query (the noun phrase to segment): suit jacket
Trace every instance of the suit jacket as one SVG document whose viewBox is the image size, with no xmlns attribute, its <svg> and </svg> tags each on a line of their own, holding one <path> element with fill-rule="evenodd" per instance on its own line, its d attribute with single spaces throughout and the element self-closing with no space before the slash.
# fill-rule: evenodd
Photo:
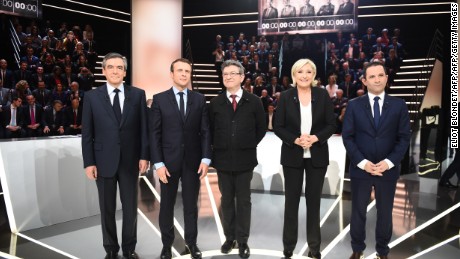
<svg viewBox="0 0 460 259">
<path fill-rule="evenodd" d="M 274 129 L 275 133 L 283 142 L 281 152 L 281 163 L 283 166 L 300 167 L 303 161 L 303 149 L 294 143 L 295 139 L 301 136 L 301 124 L 300 103 L 297 88 L 292 88 L 281 93 L 280 99 L 277 108 Z M 309 135 L 316 135 L 320 141 L 313 144 L 310 149 L 313 166 L 318 167 L 326 167 L 329 163 L 329 157 L 327 141 L 336 129 L 336 117 L 334 113 L 332 102 L 327 91 L 318 87 L 312 87 L 311 97 L 312 113 L 312 127 Z"/>
<path fill-rule="evenodd" d="M 373 179 L 378 176 L 372 176 L 357 166 L 362 160 L 366 159 L 374 163 L 377 163 L 385 159 L 389 159 L 395 166 L 391 169 L 383 174 L 379 179 L 386 180 L 396 180 L 399 176 L 399 165 L 409 145 L 410 139 L 410 125 L 408 111 L 406 103 L 401 99 L 385 94 L 381 115 L 378 128 L 375 127 L 368 95 L 367 94 L 349 101 L 344 118 L 342 132 L 342 138 L 350 160 L 350 178 Z"/>
<path fill-rule="evenodd" d="M 10 124 L 11 118 L 11 105 L 9 105 L 7 106 L 2 108 L 2 110 L 3 110 L 1 114 L 2 116 L 2 124 L 3 128 Z M 24 128 L 24 119 L 23 110 L 22 106 L 21 106 L 17 108 L 16 115 L 16 125 L 21 127 Z"/>
<path fill-rule="evenodd" d="M 62 126 L 63 128 L 65 125 L 65 118 L 63 110 L 60 110 L 58 113 L 57 111 L 55 117 L 54 114 L 54 107 L 50 107 L 44 111 L 42 123 L 43 127 L 47 126 L 52 130 L 58 129 L 58 128 Z"/>
<path fill-rule="evenodd" d="M 35 106 L 35 121 L 36 123 L 40 123 L 40 127 L 43 127 L 43 107 L 40 105 L 36 103 Z M 24 121 L 24 127 L 26 127 L 29 125 L 31 125 L 31 120 L 30 105 L 26 105 L 23 109 Z"/>
<path fill-rule="evenodd" d="M 64 112 L 65 114 L 66 127 L 68 127 L 71 125 L 75 125 L 74 118 L 73 108 L 70 106 L 66 107 L 66 108 Z M 76 125 L 78 126 L 82 125 L 82 106 L 79 106 L 77 112 L 76 121 Z"/>
<path fill-rule="evenodd" d="M 353 14 L 354 8 L 354 4 L 350 2 L 348 3 L 344 3 L 340 5 L 338 11 L 337 10 L 337 15 Z"/>
<path fill-rule="evenodd" d="M 252 170 L 258 164 L 257 157 L 257 146 L 265 135 L 267 127 L 264 110 L 260 98 L 243 90 L 243 94 L 238 103 L 236 111 L 234 111 L 231 103 L 227 97 L 225 91 L 218 96 L 212 99 L 209 106 L 209 112 L 213 144 L 213 165 L 217 170 L 226 171 L 243 171 Z"/>
<path fill-rule="evenodd" d="M 14 73 L 14 82 L 16 83 L 20 81 L 21 80 L 26 80 L 28 83 L 31 82 L 32 77 L 32 73 L 30 71 L 26 70 L 21 73 L 23 71 L 19 70 L 16 70 Z"/>
<path fill-rule="evenodd" d="M 124 90 L 125 98 L 123 108 L 122 117 L 120 123 L 116 118 L 107 90 L 107 84 L 86 93 L 83 109 L 82 122 L 82 148 L 84 167 L 95 165 L 100 176 L 105 177 L 113 177 L 118 170 L 130 173 L 137 177 L 135 173 L 139 171 L 139 160 L 149 160 L 148 135 L 148 128 L 146 98 L 144 90 L 124 84 Z"/>
<path fill-rule="evenodd" d="M 305 5 L 300 8 L 299 16 L 315 16 L 315 11 L 314 6 L 313 6 L 310 4 L 306 5 Z"/>
<path fill-rule="evenodd" d="M 3 106 L 1 107 L 10 105 L 10 89 L 3 87 L 1 87 L 0 90 L 0 105 Z"/>
<path fill-rule="evenodd" d="M 278 18 L 278 11 L 277 9 L 270 6 L 270 7 L 265 8 L 263 12 L 263 19 L 269 19 Z"/>
<path fill-rule="evenodd" d="M 4 73 L 4 76 L 2 81 L 3 83 L 3 87 L 8 88 L 13 88 L 15 83 L 13 73 L 11 70 L 7 69 L 6 70 Z M 1 74 L 1 70 L 0 68 L 0 72 Z"/>
<path fill-rule="evenodd" d="M 35 98 L 37 103 L 39 104 L 44 108 L 47 106 L 51 105 L 52 99 L 52 94 L 50 90 L 46 89 L 43 90 L 43 94 L 42 95 L 39 89 L 35 89 L 32 93 Z"/>
<path fill-rule="evenodd" d="M 163 162 L 170 173 L 179 171 L 183 164 L 187 166 L 189 170 L 197 171 L 202 158 L 211 158 L 211 140 L 210 136 L 208 112 L 204 95 L 188 90 L 185 118 L 180 112 L 173 89 L 172 88 L 153 96 L 153 104 L 150 111 L 150 120 L 149 120 L 151 159 L 151 163 L 156 163 Z"/>
<path fill-rule="evenodd" d="M 356 45 L 352 46 L 352 50 L 353 56 L 350 58 L 358 58 L 359 56 L 359 50 L 358 45 L 354 44 Z M 347 53 L 350 46 L 350 44 L 345 44 L 347 45 L 343 46 L 342 51 L 342 57 L 345 57 L 345 53 Z"/>
</svg>

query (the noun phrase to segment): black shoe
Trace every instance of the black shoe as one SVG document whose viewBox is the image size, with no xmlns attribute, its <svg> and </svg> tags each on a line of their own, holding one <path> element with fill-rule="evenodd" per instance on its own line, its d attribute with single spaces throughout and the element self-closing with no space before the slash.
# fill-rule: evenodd
<svg viewBox="0 0 460 259">
<path fill-rule="evenodd" d="M 291 250 L 284 249 L 283 253 L 286 259 L 287 258 L 291 258 L 293 255 L 293 251 Z"/>
<path fill-rule="evenodd" d="M 236 241 L 234 240 L 226 240 L 222 246 L 221 247 L 221 252 L 225 254 L 227 254 L 231 252 L 232 250 L 236 245 Z"/>
<path fill-rule="evenodd" d="M 455 189 L 459 188 L 457 187 L 459 186 L 453 185 L 449 180 L 445 182 L 439 182 L 439 186 L 444 187 Z"/>
<path fill-rule="evenodd" d="M 161 257 L 159 258 L 164 259 L 171 259 L 172 257 L 171 247 L 168 247 L 164 246 L 161 252 Z"/>
<path fill-rule="evenodd" d="M 186 245 L 186 250 L 190 253 L 191 257 L 191 258 L 196 259 L 200 259 L 202 258 L 202 254 L 200 250 L 197 246 L 196 244 L 192 245 Z"/>
<path fill-rule="evenodd" d="M 106 259 L 117 259 L 118 257 L 118 253 L 113 251 L 109 251 L 111 252 L 107 252 L 105 257 L 103 258 Z"/>
<path fill-rule="evenodd" d="M 250 250 L 247 244 L 248 243 L 239 243 L 239 256 L 242 258 L 249 258 L 250 254 Z"/>
<path fill-rule="evenodd" d="M 310 251 L 308 253 L 308 257 L 317 259 L 321 259 L 321 254 L 318 252 L 314 253 Z"/>
<path fill-rule="evenodd" d="M 127 259 L 139 259 L 139 257 L 136 252 L 132 251 L 133 252 L 123 253 L 123 257 Z"/>
</svg>

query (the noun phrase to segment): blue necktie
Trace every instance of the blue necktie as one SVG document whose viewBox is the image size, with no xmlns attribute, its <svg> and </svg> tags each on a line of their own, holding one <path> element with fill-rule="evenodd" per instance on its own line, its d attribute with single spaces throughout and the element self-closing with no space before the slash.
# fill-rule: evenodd
<svg viewBox="0 0 460 259">
<path fill-rule="evenodd" d="M 375 98 L 374 96 L 374 104 L 373 108 L 374 112 L 374 122 L 376 127 L 378 127 L 380 118 L 380 112 L 379 101 L 380 97 L 376 96 Z"/>
</svg>

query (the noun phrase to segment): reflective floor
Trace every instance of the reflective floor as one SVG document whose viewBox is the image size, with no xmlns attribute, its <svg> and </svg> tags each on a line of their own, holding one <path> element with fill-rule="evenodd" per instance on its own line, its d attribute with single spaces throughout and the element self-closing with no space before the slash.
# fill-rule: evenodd
<svg viewBox="0 0 460 259">
<path fill-rule="evenodd" d="M 460 258 L 460 190 L 439 188 L 434 194 L 420 192 L 421 181 L 416 174 L 402 176 L 398 183 L 393 215 L 393 236 L 390 244 L 391 250 L 389 258 Z M 2 195 L 0 195 L 0 258 L 102 258 L 106 255 L 103 249 L 99 215 L 91 217 L 15 234 L 10 233 Z M 252 212 L 251 235 L 248 243 L 251 248 L 251 258 L 283 258 L 281 236 L 283 220 L 284 196 L 279 192 L 252 192 Z M 349 189 L 349 181 L 345 181 L 344 190 L 342 196 L 324 196 L 321 203 L 322 231 L 322 240 L 321 251 L 323 258 L 348 258 L 351 253 L 349 229 L 351 203 Z M 210 173 L 207 179 L 203 180 L 199 200 L 198 245 L 203 252 L 203 258 L 238 258 L 237 249 L 228 255 L 221 254 L 219 250 L 224 238 L 219 216 L 220 206 L 220 194 L 217 184 L 217 177 L 215 173 Z M 159 258 L 162 246 L 159 232 L 158 219 L 160 197 L 159 192 L 158 179 L 151 173 L 139 178 L 138 241 L 136 250 L 141 258 Z M 190 258 L 189 254 L 184 256 L 183 220 L 181 195 L 177 195 L 175 216 L 176 238 L 173 248 L 174 258 Z M 302 199 L 299 214 L 299 237 L 294 258 L 307 258 L 308 247 L 306 243 L 305 228 L 306 206 Z M 375 204 L 371 199 L 368 209 L 366 258 L 374 258 L 374 235 L 376 211 Z M 118 224 L 121 225 L 121 213 L 118 214 Z"/>
</svg>

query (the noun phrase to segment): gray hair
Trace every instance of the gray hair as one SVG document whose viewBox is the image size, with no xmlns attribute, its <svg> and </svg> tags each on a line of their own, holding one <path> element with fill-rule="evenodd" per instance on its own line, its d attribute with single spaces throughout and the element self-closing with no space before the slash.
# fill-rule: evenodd
<svg viewBox="0 0 460 259">
<path fill-rule="evenodd" d="M 245 70 L 241 63 L 239 61 L 231 60 L 228 60 L 224 61 L 221 67 L 222 72 L 224 69 L 225 68 L 229 66 L 235 66 L 239 68 L 239 73 L 242 75 L 244 75 Z"/>
<path fill-rule="evenodd" d="M 120 54 L 115 52 L 111 52 L 111 53 L 106 54 L 103 59 L 102 63 L 102 67 L 105 69 L 107 61 L 107 60 L 111 59 L 118 58 L 122 59 L 124 64 L 124 70 L 126 71 L 128 67 L 128 62 L 126 57 Z"/>
</svg>

